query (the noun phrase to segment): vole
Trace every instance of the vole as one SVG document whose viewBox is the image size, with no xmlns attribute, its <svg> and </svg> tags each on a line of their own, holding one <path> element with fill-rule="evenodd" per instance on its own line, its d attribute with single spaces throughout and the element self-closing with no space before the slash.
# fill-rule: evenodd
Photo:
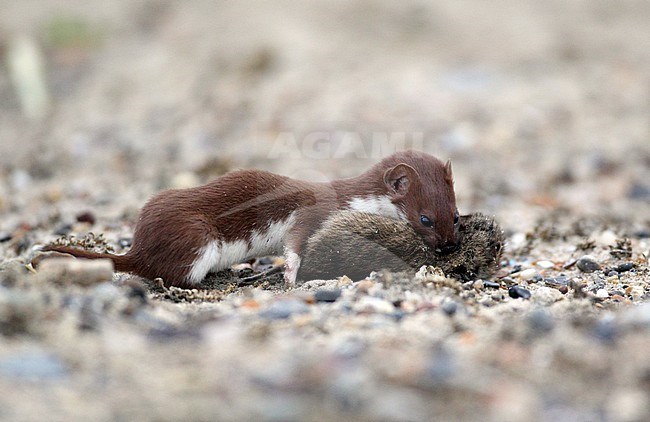
<svg viewBox="0 0 650 422">
<path fill-rule="evenodd" d="M 294 286 L 306 241 L 332 213 L 338 210 L 352 210 L 375 214 L 406 222 L 422 237 L 429 247 L 447 254 L 456 248 L 458 234 L 459 216 L 456 204 L 451 165 L 423 152 L 408 150 L 395 153 L 385 158 L 357 177 L 326 182 L 309 182 L 258 170 L 240 170 L 225 174 L 203 186 L 163 191 L 152 197 L 141 210 L 130 250 L 124 255 L 105 254 L 56 245 L 45 246 L 44 250 L 63 252 L 82 258 L 110 258 L 114 263 L 116 270 L 134 273 L 149 279 L 161 277 L 168 286 L 197 287 L 209 272 L 220 270 L 253 257 L 285 253 L 285 285 Z"/>
<path fill-rule="evenodd" d="M 441 255 L 430 248 L 408 223 L 388 218 L 383 216 L 351 211 L 340 211 L 332 214 L 308 240 L 297 280 L 329 279 L 344 275 L 358 280 L 369 275 L 372 271 L 386 269 L 397 272 L 417 270 L 423 265 L 432 265 L 440 267 L 445 274 L 463 279 L 472 279 L 476 277 L 488 277 L 496 271 L 501 254 L 504 240 L 504 233 L 494 219 L 479 213 L 460 216 L 458 249 L 448 254 Z"/>
</svg>

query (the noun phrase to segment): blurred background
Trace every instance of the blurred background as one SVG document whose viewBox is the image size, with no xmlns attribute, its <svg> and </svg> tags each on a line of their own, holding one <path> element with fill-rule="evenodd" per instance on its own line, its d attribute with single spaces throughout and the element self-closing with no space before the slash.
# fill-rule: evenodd
<svg viewBox="0 0 650 422">
<path fill-rule="evenodd" d="M 104 222 L 134 216 L 147 197 L 163 188 L 194 186 L 237 167 L 257 167 L 297 177 L 324 180 L 355 175 L 398 148 L 416 147 L 453 162 L 461 212 L 482 211 L 496 215 L 507 229 L 525 230 L 548 211 L 606 214 L 643 222 L 650 219 L 650 2 L 644 0 L 544 1 L 521 0 L 391 1 L 350 0 L 329 2 L 68 0 L 0 0 L 0 212 L 4 215 L 0 230 L 10 230 L 23 221 L 38 225 L 54 212 L 70 216 L 83 207 L 93 209 Z"/>
</svg>

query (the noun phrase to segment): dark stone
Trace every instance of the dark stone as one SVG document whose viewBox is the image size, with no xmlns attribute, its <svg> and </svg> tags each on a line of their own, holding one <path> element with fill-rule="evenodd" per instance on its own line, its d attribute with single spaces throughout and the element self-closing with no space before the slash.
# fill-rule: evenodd
<svg viewBox="0 0 650 422">
<path fill-rule="evenodd" d="M 330 289 L 324 288 L 320 288 L 315 292 L 314 299 L 318 302 L 335 302 L 341 295 L 341 290 L 337 288 Z"/>
<path fill-rule="evenodd" d="M 568 281 L 567 277 L 563 276 L 557 276 L 559 277 L 552 278 L 548 278 L 544 279 L 545 284 L 551 287 L 558 288 L 568 285 Z"/>
<path fill-rule="evenodd" d="M 500 284 L 496 282 L 484 280 L 483 283 L 485 288 L 486 287 L 497 289 L 500 288 Z"/>
<path fill-rule="evenodd" d="M 458 304 L 454 301 L 448 301 L 444 303 L 443 302 L 442 308 L 443 312 L 449 316 L 452 316 L 457 312 L 458 308 Z"/>
<path fill-rule="evenodd" d="M 624 263 L 619 265 L 614 269 L 619 273 L 621 273 L 629 271 L 634 268 L 634 263 L 628 262 L 626 263 Z"/>
<path fill-rule="evenodd" d="M 578 260 L 576 264 L 579 269 L 583 272 L 587 273 L 591 273 L 595 271 L 600 270 L 600 266 L 592 257 L 585 255 Z"/>
<path fill-rule="evenodd" d="M 0 232 L 0 243 L 6 242 L 11 240 L 13 235 L 7 232 Z"/>
<path fill-rule="evenodd" d="M 528 290 L 519 286 L 513 286 L 509 288 L 508 293 L 511 298 L 518 298 L 529 299 L 531 296 L 531 292 Z"/>
<path fill-rule="evenodd" d="M 96 217 L 95 216 L 92 212 L 88 211 L 84 211 L 76 216 L 76 218 L 77 222 L 84 223 L 88 223 L 92 225 L 94 225 L 96 221 Z"/>
</svg>

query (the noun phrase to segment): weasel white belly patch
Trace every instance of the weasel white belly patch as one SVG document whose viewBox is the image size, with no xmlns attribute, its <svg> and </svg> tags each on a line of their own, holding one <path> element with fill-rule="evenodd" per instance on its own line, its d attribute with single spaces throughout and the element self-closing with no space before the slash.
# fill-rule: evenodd
<svg viewBox="0 0 650 422">
<path fill-rule="evenodd" d="M 406 217 L 403 211 L 393 204 L 388 196 L 380 195 L 369 195 L 371 196 L 354 197 L 347 203 L 351 210 L 367 213 L 381 215 L 399 220 L 405 220 Z"/>
<path fill-rule="evenodd" d="M 210 271 L 217 271 L 254 257 L 279 254 L 283 251 L 284 238 L 295 222 L 295 213 L 292 213 L 289 218 L 269 224 L 264 230 L 253 231 L 250 235 L 250 243 L 245 239 L 228 242 L 216 240 L 210 242 L 200 250 L 191 266 L 191 270 L 188 276 L 188 281 L 193 284 L 199 284 Z"/>
</svg>

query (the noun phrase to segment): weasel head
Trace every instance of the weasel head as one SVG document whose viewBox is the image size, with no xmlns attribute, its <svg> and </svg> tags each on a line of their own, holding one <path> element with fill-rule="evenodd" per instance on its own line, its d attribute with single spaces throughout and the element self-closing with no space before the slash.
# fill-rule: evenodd
<svg viewBox="0 0 650 422">
<path fill-rule="evenodd" d="M 448 253 L 456 249 L 458 241 L 459 215 L 456 204 L 451 165 L 449 161 L 445 164 L 436 158 L 427 154 L 408 151 L 399 156 L 401 162 L 388 168 L 384 173 L 384 183 L 391 199 L 404 213 L 407 219 L 417 233 L 421 235 L 427 244 L 439 253 Z"/>
</svg>

